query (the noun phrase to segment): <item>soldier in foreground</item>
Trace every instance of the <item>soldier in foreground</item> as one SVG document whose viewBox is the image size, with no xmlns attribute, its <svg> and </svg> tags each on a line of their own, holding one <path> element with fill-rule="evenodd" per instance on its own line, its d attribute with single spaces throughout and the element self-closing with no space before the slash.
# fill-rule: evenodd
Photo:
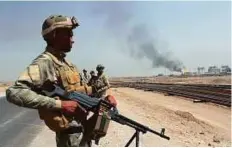
<svg viewBox="0 0 232 148">
<path fill-rule="evenodd" d="M 107 96 L 107 93 L 106 93 L 109 88 L 110 88 L 110 84 L 105 74 L 104 75 L 104 71 L 105 67 L 103 65 L 99 64 L 99 66 L 98 64 L 96 68 L 97 72 L 98 72 L 96 77 L 93 83 L 92 82 L 93 90 L 93 96 L 98 98 L 102 98 Z"/>
<path fill-rule="evenodd" d="M 44 95 L 40 90 L 43 89 L 44 83 L 48 80 L 59 86 L 67 91 L 75 91 L 91 95 L 92 88 L 81 84 L 79 72 L 76 66 L 70 62 L 66 60 L 66 54 L 71 51 L 72 45 L 74 43 L 73 38 L 73 29 L 79 26 L 79 25 L 75 17 L 68 17 L 61 15 L 52 15 L 45 20 L 42 26 L 42 35 L 47 44 L 46 50 L 36 58 L 32 62 L 19 77 L 15 84 L 6 90 L 6 97 L 8 101 L 19 106 L 34 109 L 38 109 L 39 116 L 52 131 L 56 132 L 56 140 L 57 146 L 62 147 L 85 146 L 91 146 L 91 140 L 83 135 L 83 128 L 82 121 L 86 120 L 87 112 L 75 101 L 65 101 L 61 98 L 52 98 Z"/>
</svg>

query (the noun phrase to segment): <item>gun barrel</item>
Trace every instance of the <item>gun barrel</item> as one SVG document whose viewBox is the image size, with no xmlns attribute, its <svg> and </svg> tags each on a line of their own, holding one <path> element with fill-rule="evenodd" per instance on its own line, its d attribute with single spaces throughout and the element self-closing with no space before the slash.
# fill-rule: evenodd
<svg viewBox="0 0 232 148">
<path fill-rule="evenodd" d="M 165 139 L 170 140 L 170 137 L 169 137 L 165 135 L 164 136 L 165 129 L 163 128 L 160 133 L 151 129 L 148 127 L 139 123 L 128 118 L 122 115 L 118 114 L 116 114 L 114 120 L 114 121 L 118 122 L 122 124 L 125 124 L 131 127 L 141 131 L 144 133 L 146 133 L 148 131 L 161 137 Z"/>
<path fill-rule="evenodd" d="M 164 134 L 165 129 L 163 127 L 160 133 L 153 130 L 149 128 L 147 128 L 147 132 L 148 131 L 157 135 L 159 135 L 159 136 L 168 140 L 170 140 L 170 137 L 169 137 L 165 135 Z"/>
</svg>

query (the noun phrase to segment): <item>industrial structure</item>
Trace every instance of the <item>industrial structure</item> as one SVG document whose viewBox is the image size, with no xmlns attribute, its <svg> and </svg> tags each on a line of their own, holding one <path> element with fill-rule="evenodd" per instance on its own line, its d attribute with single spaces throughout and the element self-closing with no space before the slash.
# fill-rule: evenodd
<svg viewBox="0 0 232 148">
<path fill-rule="evenodd" d="M 230 75 L 231 73 L 231 68 L 227 65 L 223 65 L 220 67 L 218 67 L 214 65 L 215 66 L 209 66 L 208 69 L 204 67 L 199 67 L 197 68 L 197 72 L 195 71 L 196 72 L 192 71 L 188 71 L 185 67 L 182 71 L 181 75 L 191 76 L 198 75 Z"/>
</svg>

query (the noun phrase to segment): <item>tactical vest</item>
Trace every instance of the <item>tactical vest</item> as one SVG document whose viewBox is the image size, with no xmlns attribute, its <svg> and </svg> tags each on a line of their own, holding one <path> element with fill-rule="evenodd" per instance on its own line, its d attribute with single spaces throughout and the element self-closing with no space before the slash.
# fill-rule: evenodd
<svg viewBox="0 0 232 148">
<path fill-rule="evenodd" d="M 104 75 L 102 73 L 101 77 L 100 75 L 96 81 L 96 84 L 97 88 L 100 88 L 105 86 L 104 80 L 103 79 Z"/>
<path fill-rule="evenodd" d="M 81 84 L 79 73 L 78 69 L 73 65 L 70 63 L 66 61 L 64 62 L 66 63 L 61 63 L 55 56 L 48 52 L 46 52 L 42 55 L 44 56 L 49 59 L 50 59 L 54 62 L 55 70 L 56 75 L 54 79 L 57 81 L 58 85 L 67 91 L 76 91 L 87 94 L 91 94 L 92 92 L 92 88 L 87 86 L 86 84 L 82 85 Z M 69 127 L 69 123 L 71 122 L 73 118 L 66 115 L 64 116 L 61 112 L 57 111 L 52 111 L 44 109 L 39 109 L 39 111 L 40 119 L 44 120 L 45 123 L 52 131 L 57 132 L 67 129 Z M 60 98 L 58 99 L 63 99 L 61 98 Z"/>
<path fill-rule="evenodd" d="M 45 52 L 44 56 L 48 56 L 52 59 L 55 64 L 54 64 L 56 72 L 57 79 L 58 85 L 59 85 L 64 89 L 67 91 L 76 91 L 87 94 L 91 94 L 92 91 L 91 88 L 86 85 L 81 83 L 81 80 L 79 74 L 79 70 L 72 64 L 67 61 L 66 61 L 63 63 L 57 60 L 57 58 L 50 53 L 49 52 Z"/>
<path fill-rule="evenodd" d="M 65 65 L 59 61 L 50 53 L 49 52 L 45 52 L 44 56 L 51 58 L 55 64 L 56 75 L 57 79 L 57 83 L 67 91 L 76 91 L 88 94 L 92 93 L 92 87 L 88 87 L 84 82 L 82 86 L 78 69 L 73 65 L 70 63 L 66 61 Z M 85 136 L 98 142 L 100 138 L 105 136 L 108 130 L 110 122 L 109 110 L 103 105 L 105 104 L 101 104 L 99 107 L 98 112 L 97 112 L 89 119 L 88 123 L 84 124 L 85 130 Z M 59 112 L 54 112 L 44 111 L 44 115 L 46 119 L 44 119 L 45 122 L 48 127 L 52 130 L 56 132 L 62 131 L 66 129 L 68 129 L 69 125 L 68 125 L 71 121 L 72 120 L 69 116 L 65 116 Z M 102 75 L 99 79 L 98 83 L 98 87 L 104 87 L 105 85 L 103 80 L 103 76 Z"/>
<path fill-rule="evenodd" d="M 94 85 L 95 89 L 93 93 L 94 93 L 94 96 L 99 98 L 104 97 L 105 97 L 106 93 L 106 91 L 101 91 L 103 92 L 96 93 L 95 90 L 98 90 L 106 86 L 105 82 L 104 81 L 104 75 L 102 75 L 99 77 L 97 76 L 95 80 Z"/>
</svg>

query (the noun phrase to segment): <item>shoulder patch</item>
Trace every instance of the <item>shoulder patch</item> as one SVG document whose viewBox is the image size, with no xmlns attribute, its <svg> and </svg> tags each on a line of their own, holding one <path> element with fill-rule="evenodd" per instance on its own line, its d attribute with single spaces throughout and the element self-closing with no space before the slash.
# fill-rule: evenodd
<svg viewBox="0 0 232 148">
<path fill-rule="evenodd" d="M 28 73 L 32 80 L 33 81 L 40 81 L 41 80 L 40 75 L 40 70 L 38 65 L 30 65 L 28 68 Z"/>
</svg>

